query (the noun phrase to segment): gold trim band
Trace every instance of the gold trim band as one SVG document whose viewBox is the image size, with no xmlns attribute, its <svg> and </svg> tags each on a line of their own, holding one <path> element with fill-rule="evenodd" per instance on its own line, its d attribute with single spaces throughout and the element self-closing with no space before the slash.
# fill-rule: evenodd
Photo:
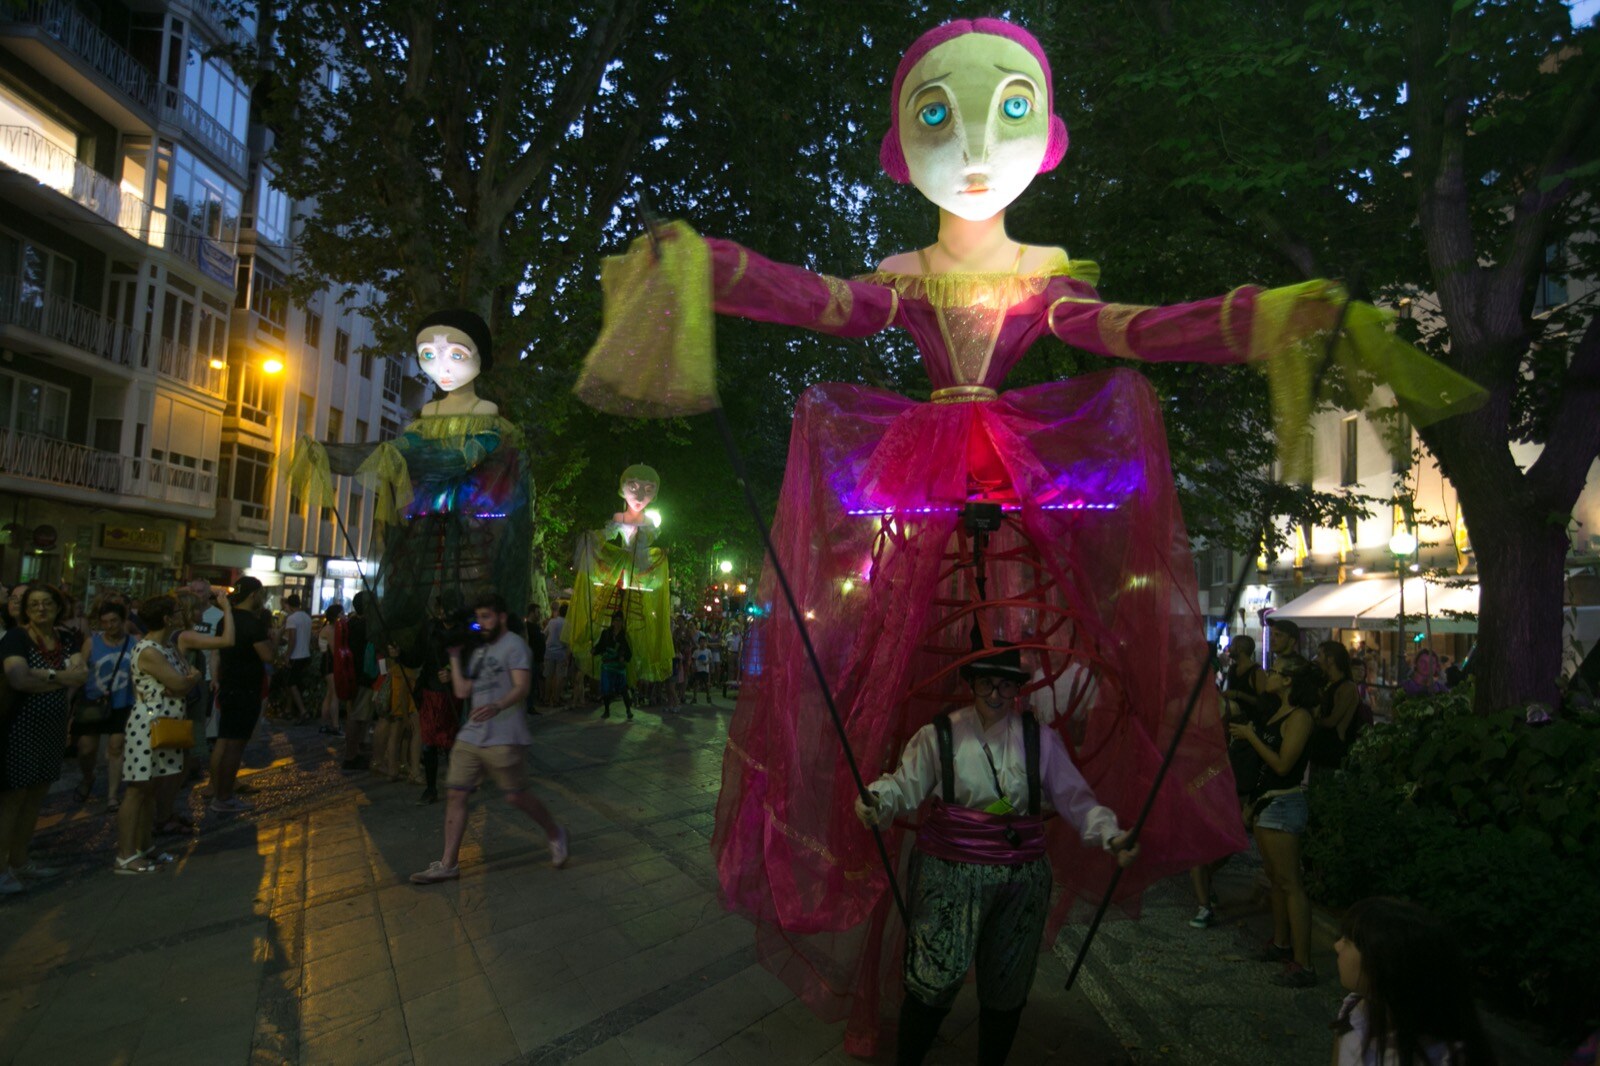
<svg viewBox="0 0 1600 1066">
<path fill-rule="evenodd" d="M 997 399 L 998 394 L 995 389 L 978 385 L 959 385 L 934 390 L 930 398 L 931 402 L 937 404 L 967 403 L 974 402 L 990 402 Z"/>
</svg>

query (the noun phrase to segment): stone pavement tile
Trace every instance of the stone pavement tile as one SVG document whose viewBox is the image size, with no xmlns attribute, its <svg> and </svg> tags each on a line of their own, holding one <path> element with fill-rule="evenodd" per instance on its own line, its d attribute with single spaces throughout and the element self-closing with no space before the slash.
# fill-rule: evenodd
<svg viewBox="0 0 1600 1066">
<path fill-rule="evenodd" d="M 456 910 L 453 901 L 458 891 L 447 883 L 433 886 L 419 886 L 408 883 L 380 888 L 377 893 L 377 903 L 387 925 L 394 923 L 417 926 L 456 919 Z M 421 863 L 417 869 L 423 869 L 427 863 Z M 402 925 L 392 925 L 395 930 Z"/>
<path fill-rule="evenodd" d="M 252 1034 L 250 1025 L 221 1029 L 213 1028 L 201 1030 L 194 1034 L 195 1039 L 172 1046 L 148 1046 L 143 1039 L 131 1059 L 131 1066 L 212 1066 L 223 1063 L 244 1063 L 250 1060 Z"/>
<path fill-rule="evenodd" d="M 306 996 L 298 1001 L 300 1036 L 302 1042 L 343 1029 L 354 1019 L 385 1011 L 399 1011 L 401 999 L 393 973 L 381 971 L 354 980 L 324 992 Z"/>
<path fill-rule="evenodd" d="M 410 1000 L 482 972 L 478 958 L 471 945 L 458 945 L 395 968 L 393 972 L 402 1000 Z"/>
<path fill-rule="evenodd" d="M 790 1000 L 787 1004 L 770 1011 L 725 1039 L 718 1047 L 707 1052 L 708 1062 L 724 1061 L 741 1064 L 760 1063 L 764 1066 L 797 1066 L 810 1063 L 842 1044 L 843 1024 L 822 1022 L 798 1001 Z M 715 1058 L 717 1050 L 727 1055 L 726 1061 Z"/>
<path fill-rule="evenodd" d="M 478 1020 L 492 1017 L 505 1024 L 499 1005 L 489 981 L 481 975 L 473 975 L 404 1002 L 403 1009 L 409 1038 L 414 1046 L 421 1045 Z"/>
<path fill-rule="evenodd" d="M 373 1064 L 408 1058 L 411 1050 L 406 1034 L 404 1020 L 399 1009 L 364 1016 L 347 1026 L 315 1036 L 300 1043 L 299 1066 L 345 1066 Z"/>
<path fill-rule="evenodd" d="M 253 1031 L 255 1009 L 259 993 L 259 980 L 240 982 L 218 988 L 197 981 L 180 989 L 173 987 L 169 978 L 167 995 L 149 1006 L 138 1043 L 139 1054 L 173 1049 L 220 1031 L 235 1033 L 248 1045 Z"/>
<path fill-rule="evenodd" d="M 670 1006 L 619 1035 L 621 1041 L 634 1060 L 673 1066 L 688 1062 L 718 1046 L 777 1011 L 786 996 L 775 995 L 773 987 L 753 976 L 758 967 L 748 967 L 733 976 Z"/>
<path fill-rule="evenodd" d="M 396 966 L 402 966 L 452 947 L 465 945 L 471 940 L 466 930 L 460 922 L 453 918 L 447 921 L 434 921 L 423 924 L 403 923 L 386 920 L 384 924 L 388 932 L 388 941 L 390 953 Z"/>
<path fill-rule="evenodd" d="M 309 933 L 341 924 L 359 918 L 378 915 L 376 900 L 373 894 L 363 894 L 340 900 L 322 902 L 304 908 L 304 929 Z"/>
<path fill-rule="evenodd" d="M 518 1044 L 504 1018 L 497 1013 L 488 1015 L 429 1040 L 413 1043 L 414 1060 L 417 1066 L 462 1066 L 467 1063 L 494 1066 L 514 1060 L 519 1054 Z"/>
<path fill-rule="evenodd" d="M 43 1005 L 52 1001 L 58 993 L 61 979 L 48 979 L 37 983 L 9 989 L 0 994 L 0 1062 L 10 1062 L 23 1045 L 30 1039 L 43 1015 Z"/>
<path fill-rule="evenodd" d="M 373 914 L 324 928 L 304 931 L 303 959 L 308 962 L 366 945 L 382 943 L 385 939 L 383 923 Z"/>
<path fill-rule="evenodd" d="M 638 1060 L 632 1057 L 619 1039 L 613 1038 L 570 1060 L 571 1066 L 645 1066 L 644 1060 Z"/>
<path fill-rule="evenodd" d="M 123 1066 L 130 1061 L 138 1040 L 142 1022 L 132 1022 L 90 1032 L 68 1033 L 43 1039 L 37 1034 L 9 1060 L 9 1066 L 58 1066 L 69 1061 L 74 1066 Z"/>
<path fill-rule="evenodd" d="M 574 983 L 576 979 L 570 970 L 565 969 L 559 953 L 555 951 L 545 951 L 522 956 L 506 956 L 493 963 L 483 963 L 483 973 L 493 987 L 498 1001 L 503 1004 L 520 1003 L 562 985 Z"/>
<path fill-rule="evenodd" d="M 570 981 L 546 989 L 530 998 L 504 1005 L 503 1014 L 515 1037 L 520 1051 L 527 1054 L 600 1018 L 605 1009 L 585 990 L 575 982 Z"/>
<path fill-rule="evenodd" d="M 621 928 L 609 927 L 585 935 L 559 946 L 559 953 L 566 968 L 576 975 L 590 973 L 612 965 L 620 960 L 629 960 L 639 951 L 639 945 Z"/>
<path fill-rule="evenodd" d="M 302 986 L 305 995 L 314 995 L 373 973 L 388 971 L 392 966 L 386 942 L 379 941 L 371 944 L 362 944 L 320 959 L 307 961 L 305 965 Z"/>
<path fill-rule="evenodd" d="M 749 925 L 732 916 L 646 949 L 633 956 L 586 974 L 579 974 L 579 983 L 607 1010 L 664 986 L 729 953 L 749 946 L 751 935 Z"/>
</svg>

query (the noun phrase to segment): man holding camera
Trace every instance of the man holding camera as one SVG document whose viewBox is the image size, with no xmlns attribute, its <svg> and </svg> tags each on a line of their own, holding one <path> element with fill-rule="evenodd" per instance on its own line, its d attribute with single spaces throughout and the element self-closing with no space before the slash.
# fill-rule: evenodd
<svg viewBox="0 0 1600 1066">
<path fill-rule="evenodd" d="M 416 884 L 431 884 L 459 878 L 458 858 L 467 818 L 469 798 L 486 777 L 492 777 L 510 803 L 538 823 L 548 836 L 552 866 L 564 867 L 568 856 L 568 833 L 557 824 L 540 800 L 526 789 L 525 751 L 532 740 L 524 713 L 532 679 L 530 648 L 524 639 L 506 628 L 507 606 L 501 595 L 488 594 L 475 603 L 474 614 L 481 642 L 463 659 L 461 647 L 449 647 L 451 683 L 456 696 L 468 702 L 468 718 L 457 735 L 450 756 L 443 856 L 410 878 Z"/>
</svg>

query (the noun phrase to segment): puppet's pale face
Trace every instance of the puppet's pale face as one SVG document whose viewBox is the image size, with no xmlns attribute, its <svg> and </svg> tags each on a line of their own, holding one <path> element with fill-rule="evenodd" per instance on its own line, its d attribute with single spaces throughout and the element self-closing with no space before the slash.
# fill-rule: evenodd
<svg viewBox="0 0 1600 1066">
<path fill-rule="evenodd" d="M 966 34 L 935 47 L 914 65 L 903 84 L 898 119 L 901 142 L 913 184 L 928 200 L 956 216 L 973 221 L 987 220 L 1005 209 L 1030 184 L 1045 156 L 1049 138 L 1049 106 L 1041 64 L 1020 43 L 988 34 Z"/>
<path fill-rule="evenodd" d="M 656 498 L 658 487 L 655 482 L 637 478 L 630 478 L 621 482 L 621 494 L 629 509 L 635 512 L 643 511 Z"/>
<path fill-rule="evenodd" d="M 416 354 L 421 369 L 442 391 L 451 392 L 474 380 L 481 372 L 481 362 L 476 345 L 466 333 L 450 326 L 427 327 L 416 339 Z"/>
</svg>

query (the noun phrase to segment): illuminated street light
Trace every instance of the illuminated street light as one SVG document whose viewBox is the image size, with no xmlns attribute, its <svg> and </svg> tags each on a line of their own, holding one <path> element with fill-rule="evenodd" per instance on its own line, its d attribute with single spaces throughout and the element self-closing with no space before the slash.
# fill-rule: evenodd
<svg viewBox="0 0 1600 1066">
<path fill-rule="evenodd" d="M 275 357 L 270 357 L 263 362 L 262 369 L 267 375 L 275 375 L 283 372 L 285 368 L 285 364 L 282 360 Z"/>
<path fill-rule="evenodd" d="M 214 357 L 209 360 L 209 368 L 213 370 L 224 370 L 227 364 L 222 360 Z"/>
<path fill-rule="evenodd" d="M 731 574 L 734 568 L 733 563 L 728 560 L 722 560 L 719 564 L 720 571 L 724 574 Z"/>
<path fill-rule="evenodd" d="M 1407 529 L 1402 528 L 1396 531 L 1389 541 L 1388 547 L 1391 553 L 1398 557 L 1409 556 L 1417 550 L 1418 542 L 1416 536 Z"/>
</svg>

